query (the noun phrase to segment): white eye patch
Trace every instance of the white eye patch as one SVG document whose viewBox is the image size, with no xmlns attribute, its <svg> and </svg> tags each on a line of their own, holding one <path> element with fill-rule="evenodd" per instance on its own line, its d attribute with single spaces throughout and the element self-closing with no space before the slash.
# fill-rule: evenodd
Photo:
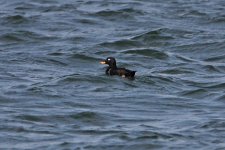
<svg viewBox="0 0 225 150">
<path fill-rule="evenodd" d="M 108 58 L 108 62 L 109 61 L 112 59 Z"/>
</svg>

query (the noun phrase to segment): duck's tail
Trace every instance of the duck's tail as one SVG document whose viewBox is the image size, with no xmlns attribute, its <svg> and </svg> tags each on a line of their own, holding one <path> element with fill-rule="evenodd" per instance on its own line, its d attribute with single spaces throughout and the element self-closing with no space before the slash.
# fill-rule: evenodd
<svg viewBox="0 0 225 150">
<path fill-rule="evenodd" d="M 134 77 L 136 72 L 137 71 L 132 71 L 131 73 L 131 77 Z"/>
</svg>

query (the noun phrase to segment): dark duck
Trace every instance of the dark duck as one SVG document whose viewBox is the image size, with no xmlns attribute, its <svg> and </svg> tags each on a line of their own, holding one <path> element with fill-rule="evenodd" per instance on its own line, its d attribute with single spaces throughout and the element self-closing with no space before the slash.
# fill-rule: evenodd
<svg viewBox="0 0 225 150">
<path fill-rule="evenodd" d="M 109 57 L 107 58 L 103 61 L 99 62 L 102 64 L 107 64 L 108 66 L 105 72 L 108 75 L 117 75 L 128 78 L 134 78 L 135 72 L 137 71 L 133 71 L 123 68 L 118 68 L 116 64 L 116 61 L 114 57 Z"/>
</svg>

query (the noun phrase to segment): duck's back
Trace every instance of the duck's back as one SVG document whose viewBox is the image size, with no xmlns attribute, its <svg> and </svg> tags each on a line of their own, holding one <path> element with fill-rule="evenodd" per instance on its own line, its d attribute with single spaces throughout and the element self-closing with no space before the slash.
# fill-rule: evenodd
<svg viewBox="0 0 225 150">
<path fill-rule="evenodd" d="M 116 69 L 117 75 L 125 77 L 134 77 L 136 71 L 132 71 L 124 68 L 118 68 Z"/>
</svg>

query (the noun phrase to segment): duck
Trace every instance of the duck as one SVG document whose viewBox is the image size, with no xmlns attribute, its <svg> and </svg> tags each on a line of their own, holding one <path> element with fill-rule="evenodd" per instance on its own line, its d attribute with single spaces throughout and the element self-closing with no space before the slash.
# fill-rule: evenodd
<svg viewBox="0 0 225 150">
<path fill-rule="evenodd" d="M 116 75 L 127 78 L 134 78 L 136 71 L 129 70 L 124 68 L 118 68 L 116 63 L 116 59 L 113 57 L 107 57 L 104 61 L 100 61 L 100 64 L 104 64 L 108 65 L 108 66 L 105 72 L 108 75 Z"/>
</svg>

